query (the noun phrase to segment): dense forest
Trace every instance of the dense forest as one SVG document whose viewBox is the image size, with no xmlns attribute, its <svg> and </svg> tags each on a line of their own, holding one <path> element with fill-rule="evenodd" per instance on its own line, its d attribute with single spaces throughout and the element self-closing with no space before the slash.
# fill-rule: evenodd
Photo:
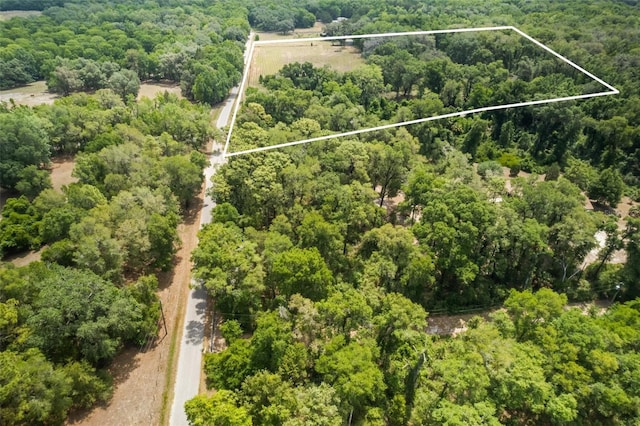
<svg viewBox="0 0 640 426">
<path fill-rule="evenodd" d="M 640 202 L 640 10 L 634 1 L 430 1 L 207 1 L 203 0 L 0 2 L 0 9 L 42 10 L 42 15 L 0 22 L 0 88 L 10 88 L 42 79 L 61 99 L 32 108 L 5 103 L 0 106 L 0 185 L 14 194 L 4 206 L 0 223 L 0 256 L 42 248 L 42 260 L 20 269 L 5 263 L 0 269 L 0 416 L 3 424 L 58 424 L 74 409 L 109 399 L 112 385 L 105 368 L 124 345 L 141 345 L 156 333 L 159 313 L 156 272 L 170 268 L 178 242 L 175 228 L 201 186 L 207 158 L 200 150 L 215 135 L 208 111 L 241 79 L 243 49 L 251 28 L 285 34 L 323 22 L 328 36 L 513 24 L 618 88 L 621 95 L 471 115 L 230 158 L 213 177 L 214 219 L 199 235 L 200 245 L 193 253 L 194 275 L 208 291 L 224 320 L 221 329 L 227 349 L 205 355 L 206 384 L 217 392 L 188 401 L 186 411 L 193 425 L 490 424 L 632 424 L 640 420 L 640 210 L 635 206 L 624 219 L 611 214 L 624 196 Z M 247 91 L 232 137 L 232 152 L 484 106 L 596 92 L 602 87 L 515 34 L 501 31 L 465 34 L 356 40 L 364 64 L 342 72 L 308 63 L 291 63 Z M 487 319 L 473 318 L 458 336 L 437 337 L 427 334 L 427 314 L 497 308 Z M 47 168 L 52 156 L 74 155 L 76 183 L 53 191 Z M 185 101 L 169 95 L 135 101 L 141 80 L 180 82 Z M 598 297 L 619 302 L 605 311 L 566 308 L 568 301 L 589 301 Z M 596 231 L 605 235 L 604 247 L 587 267 L 583 259 L 597 246 Z M 611 263 L 614 252 L 624 249 L 626 261 Z M 584 209 L 589 198 L 600 211 Z"/>
<path fill-rule="evenodd" d="M 463 26 L 515 24 L 622 89 L 619 97 L 492 112 L 234 157 L 214 176 L 215 221 L 200 233 L 200 247 L 193 253 L 196 275 L 210 292 L 225 320 L 220 329 L 229 347 L 205 357 L 205 374 L 216 395 L 199 397 L 186 404 L 191 424 L 526 424 L 627 424 L 638 420 L 637 333 L 626 334 L 640 319 L 637 299 L 602 312 L 563 308 L 569 300 L 589 300 L 597 297 L 630 300 L 638 296 L 638 211 L 634 209 L 621 229 L 616 218 L 584 209 L 587 196 L 605 211 L 616 207 L 625 193 L 637 199 L 639 168 L 637 89 L 632 47 L 611 44 L 613 38 L 637 46 L 639 35 L 626 29 L 637 25 L 639 11 L 605 1 L 585 10 L 576 5 L 487 3 L 460 2 L 359 4 L 350 1 L 331 15 L 350 18 L 326 25 L 327 35 L 359 34 Z M 231 140 L 232 152 L 485 106 L 602 91 L 602 87 L 509 31 L 484 33 L 355 40 L 366 64 L 345 73 L 307 63 L 288 63 L 275 75 L 261 75 L 259 88 L 249 88 Z M 426 313 L 503 305 L 487 320 L 473 319 L 458 337 L 436 338 L 427 334 Z M 596 261 L 584 269 L 583 259 L 596 245 L 595 232 L 607 235 Z M 588 33 L 586 18 L 605 24 L 607 35 Z M 626 264 L 607 263 L 614 251 L 626 248 Z M 571 24 L 581 20 L 584 33 Z M 521 170 L 534 175 L 516 178 Z"/>
<path fill-rule="evenodd" d="M 160 314 L 156 273 L 171 268 L 178 245 L 177 226 L 194 196 L 200 193 L 207 158 L 200 150 L 215 134 L 209 118 L 210 107 L 167 95 L 135 102 L 141 79 L 167 79 L 182 83 L 183 92 L 189 99 L 218 102 L 238 79 L 248 24 L 245 17 L 238 21 L 244 29 L 233 34 L 233 13 L 246 14 L 239 9 L 210 14 L 221 17 L 214 23 L 201 7 L 184 11 L 174 5 L 143 9 L 132 3 L 80 2 L 46 8 L 40 16 L 1 22 L 0 85 L 5 88 L 46 78 L 50 90 L 66 95 L 49 104 L 32 108 L 5 103 L 0 106 L 0 184 L 15 197 L 7 199 L 0 222 L 0 257 L 41 248 L 41 261 L 19 269 L 7 263 L 0 268 L 0 424 L 61 424 L 70 410 L 85 408 L 110 398 L 113 384 L 106 368 L 124 346 L 143 346 L 157 337 Z M 52 156 L 75 156 L 74 182 L 60 192 L 53 189 L 48 169 Z"/>
</svg>

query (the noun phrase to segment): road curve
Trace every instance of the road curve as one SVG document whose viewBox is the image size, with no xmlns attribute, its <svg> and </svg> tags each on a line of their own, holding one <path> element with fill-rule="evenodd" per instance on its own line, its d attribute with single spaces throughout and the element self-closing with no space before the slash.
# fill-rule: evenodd
<svg viewBox="0 0 640 426">
<path fill-rule="evenodd" d="M 206 313 L 206 290 L 195 285 L 196 283 L 192 280 L 186 308 L 181 342 L 179 350 L 177 371 L 174 389 L 174 397 L 171 408 L 170 421 L 170 426 L 189 426 L 184 408 L 185 403 L 197 395 L 199 390 L 202 362 L 205 317 Z M 224 163 L 223 146 L 214 140 L 212 153 L 209 157 L 209 166 L 204 170 L 205 182 L 205 195 L 200 217 L 200 228 L 211 222 L 213 208 L 215 203 L 208 194 L 212 185 L 211 178 L 215 173 L 217 167 Z M 235 102 L 238 95 L 239 87 L 235 86 L 230 92 L 216 122 L 216 126 L 221 129 L 227 126 Z M 246 52 L 249 49 L 253 34 L 251 32 L 247 45 Z"/>
</svg>

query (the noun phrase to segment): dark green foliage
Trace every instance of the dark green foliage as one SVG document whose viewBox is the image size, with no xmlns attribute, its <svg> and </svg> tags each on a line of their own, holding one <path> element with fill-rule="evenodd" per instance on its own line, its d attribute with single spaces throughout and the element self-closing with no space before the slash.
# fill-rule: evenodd
<svg viewBox="0 0 640 426">
<path fill-rule="evenodd" d="M 36 197 L 41 191 L 52 187 L 51 179 L 48 171 L 38 169 L 38 167 L 34 165 L 29 165 L 22 169 L 18 174 L 19 181 L 15 184 L 15 189 L 22 194 L 24 194 L 27 198 L 32 199 Z"/>
<path fill-rule="evenodd" d="M 149 332 L 155 329 L 156 324 L 153 320 L 146 324 L 143 309 L 145 305 L 137 301 L 134 297 L 106 282 L 89 272 L 70 269 L 55 268 L 50 276 L 40 283 L 40 291 L 33 304 L 34 314 L 28 319 L 28 325 L 33 329 L 33 333 L 29 338 L 29 342 L 40 349 L 51 359 L 59 362 L 68 358 L 85 359 L 94 365 L 103 365 L 112 359 L 118 349 L 126 342 L 140 343 Z"/>
<path fill-rule="evenodd" d="M 9 198 L 4 206 L 2 210 L 2 219 L 0 222 L 0 255 L 4 255 L 8 253 L 14 253 L 36 248 L 40 243 L 41 216 L 25 196 L 18 198 Z"/>
<path fill-rule="evenodd" d="M 27 177 L 23 168 L 29 166 L 43 167 L 49 163 L 50 150 L 49 137 L 45 131 L 46 121 L 41 119 L 26 108 L 16 108 L 9 111 L 0 111 L 0 187 L 14 189 L 19 182 Z M 32 194 L 31 188 L 26 187 L 27 182 L 23 182 L 23 189 Z M 41 187 L 43 186 L 34 181 L 33 185 Z"/>
<path fill-rule="evenodd" d="M 600 173 L 598 178 L 589 186 L 588 193 L 590 198 L 596 200 L 601 203 L 609 206 L 615 208 L 621 199 L 624 187 L 624 183 L 618 171 L 612 168 L 607 168 Z"/>
<path fill-rule="evenodd" d="M 9 424 L 58 424 L 63 422 L 70 408 L 88 408 L 98 401 L 105 401 L 110 397 L 112 388 L 111 379 L 107 372 L 99 369 L 108 363 L 124 344 L 142 344 L 148 335 L 156 333 L 159 314 L 158 298 L 156 294 L 157 279 L 146 277 L 125 288 L 119 288 L 88 271 L 43 264 L 36 262 L 18 270 L 7 266 L 0 269 L 0 329 L 2 333 L 0 340 L 1 357 L 0 382 L 4 391 L 0 397 L 0 405 L 3 421 Z"/>
</svg>

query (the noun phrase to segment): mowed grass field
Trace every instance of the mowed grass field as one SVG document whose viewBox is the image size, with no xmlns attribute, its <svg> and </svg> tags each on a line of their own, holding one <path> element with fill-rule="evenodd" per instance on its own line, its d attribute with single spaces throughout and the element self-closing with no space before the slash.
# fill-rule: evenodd
<svg viewBox="0 0 640 426">
<path fill-rule="evenodd" d="M 255 47 L 248 78 L 248 87 L 259 87 L 259 77 L 277 73 L 284 65 L 295 62 L 303 63 L 309 62 L 318 67 L 327 65 L 335 70 L 343 72 L 352 70 L 365 63 L 358 50 L 352 46 L 344 46 L 332 45 L 331 42 L 312 42 L 301 40 L 299 42 L 283 44 L 265 45 Z"/>
<path fill-rule="evenodd" d="M 288 39 L 295 39 L 300 41 L 293 43 L 255 46 L 248 79 L 248 87 L 259 87 L 259 77 L 277 73 L 284 65 L 295 62 L 309 62 L 316 66 L 321 67 L 327 65 L 336 70 L 343 72 L 351 70 L 364 63 L 358 50 L 351 46 L 344 47 L 337 45 L 332 45 L 330 41 L 322 42 L 312 42 L 303 40 L 307 38 L 319 37 L 325 25 L 317 21 L 313 28 L 298 29 L 287 35 L 271 32 L 257 32 L 260 41 L 266 41 Z"/>
</svg>

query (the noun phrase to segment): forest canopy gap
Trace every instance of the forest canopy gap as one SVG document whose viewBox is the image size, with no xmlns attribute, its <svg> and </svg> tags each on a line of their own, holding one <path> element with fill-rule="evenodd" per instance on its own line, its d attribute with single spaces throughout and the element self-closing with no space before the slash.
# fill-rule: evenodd
<svg viewBox="0 0 640 426">
<path fill-rule="evenodd" d="M 517 28 L 513 26 L 498 26 L 494 27 L 466 28 L 453 29 L 384 33 L 308 38 L 299 38 L 259 41 L 253 42 L 248 53 L 246 65 L 237 100 L 233 113 L 223 153 L 224 157 L 230 157 L 319 141 L 337 138 L 410 125 L 447 118 L 462 117 L 471 114 L 520 107 L 553 103 L 619 94 L 619 90 L 611 85 Z M 481 107 L 462 111 L 456 111 L 439 115 L 355 130 L 347 132 L 326 135 L 305 139 L 233 152 L 228 151 L 236 119 L 246 87 L 249 73 L 253 59 L 255 46 L 259 46 L 306 42 L 315 42 L 409 36 L 480 32 L 485 31 L 512 31 L 518 34 L 608 89 L 604 91 L 599 92 L 537 100 Z"/>
</svg>

